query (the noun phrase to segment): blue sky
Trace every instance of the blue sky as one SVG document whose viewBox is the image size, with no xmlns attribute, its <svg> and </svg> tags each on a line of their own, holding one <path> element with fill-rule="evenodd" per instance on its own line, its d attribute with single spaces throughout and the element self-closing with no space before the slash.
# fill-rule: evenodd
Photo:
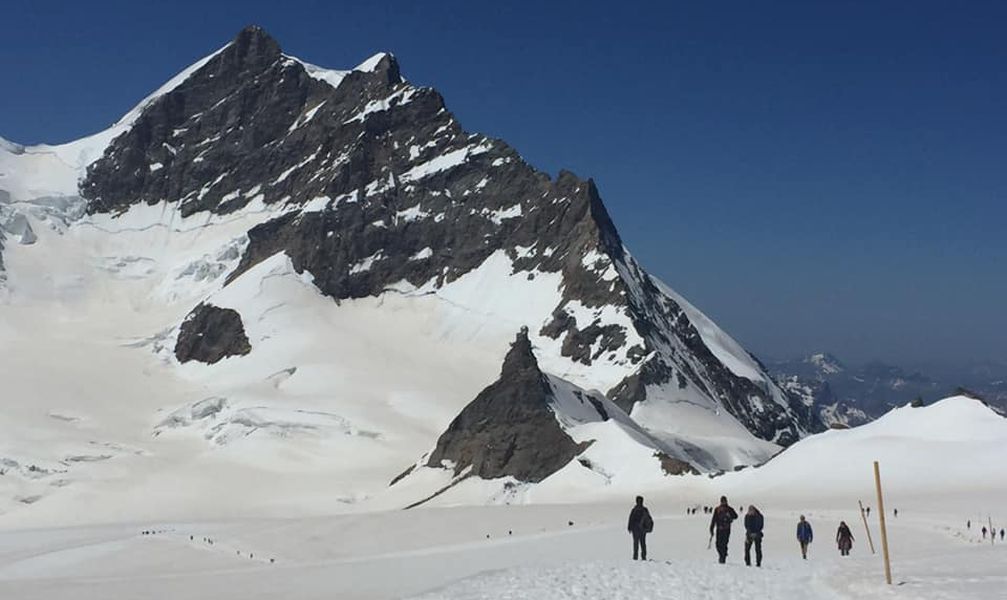
<svg viewBox="0 0 1007 600">
<path fill-rule="evenodd" d="M 290 53 L 326 67 L 351 67 L 379 49 L 395 52 L 408 79 L 438 89 L 466 128 L 506 139 L 533 164 L 553 174 L 562 167 L 595 179 L 627 245 L 645 266 L 689 298 L 753 351 L 773 358 L 826 349 L 851 362 L 878 359 L 901 363 L 1007 357 L 1007 2 L 437 2 L 290 2 L 135 2 L 9 3 L 3 8 L 5 27 L 0 39 L 0 136 L 20 142 L 64 141 L 104 128 L 172 74 L 228 41 L 244 24 L 261 24 Z"/>
</svg>

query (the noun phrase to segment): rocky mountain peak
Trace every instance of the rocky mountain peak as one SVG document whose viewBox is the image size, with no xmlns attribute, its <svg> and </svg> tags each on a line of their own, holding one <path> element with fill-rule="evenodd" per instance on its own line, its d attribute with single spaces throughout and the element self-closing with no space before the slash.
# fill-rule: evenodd
<svg viewBox="0 0 1007 600">
<path fill-rule="evenodd" d="M 824 374 L 832 374 L 839 373 L 845 370 L 845 367 L 841 361 L 831 354 L 823 352 L 813 354 L 807 357 L 804 361 L 820 370 Z"/>
<path fill-rule="evenodd" d="M 504 360 L 501 372 L 501 379 L 508 378 L 521 378 L 534 377 L 542 375 L 532 349 L 531 343 L 528 336 L 528 328 L 522 326 Z"/>
<path fill-rule="evenodd" d="M 242 233 L 240 258 L 222 273 L 220 285 L 226 288 L 272 257 L 282 255 L 323 294 L 339 301 L 386 294 L 436 294 L 467 276 L 514 291 L 526 282 L 545 298 L 524 314 L 506 316 L 531 328 L 518 336 L 503 366 L 502 378 L 468 414 L 490 414 L 506 423 L 534 421 L 536 430 L 555 420 L 548 408 L 548 383 L 531 348 L 544 348 L 540 358 L 550 374 L 560 372 L 582 390 L 600 390 L 628 415 L 642 402 L 645 414 L 675 413 L 682 397 L 698 403 L 716 421 L 724 408 L 755 436 L 780 445 L 790 444 L 814 427 L 753 358 L 697 310 L 649 275 L 628 253 L 593 181 L 563 170 L 554 178 L 532 167 L 506 142 L 463 130 L 435 90 L 403 81 L 394 55 L 380 52 L 350 71 L 327 70 L 286 55 L 262 29 L 244 29 L 231 44 L 194 66 L 183 82 L 148 103 L 128 131 L 114 139 L 88 171 L 80 189 L 91 213 L 123 213 L 138 204 L 162 204 L 183 219 L 205 212 L 207 219 L 246 210 L 262 217 Z M 223 321 L 191 318 L 192 336 L 209 333 L 198 329 Z M 495 458 L 487 463 L 486 473 L 508 471 Z M 705 454 L 703 465 L 714 468 L 725 462 Z M 682 444 L 699 448 L 708 441 L 699 438 Z M 669 446 L 679 443 L 680 434 L 668 434 Z"/>
<path fill-rule="evenodd" d="M 280 44 L 262 28 L 255 25 L 249 25 L 240 31 L 231 43 L 219 56 L 224 64 L 236 66 L 241 69 L 245 69 L 268 66 L 277 60 L 281 54 Z"/>
<path fill-rule="evenodd" d="M 439 439 L 426 464 L 431 467 L 442 467 L 446 461 L 453 465 L 456 476 L 463 473 L 487 479 L 509 476 L 524 482 L 538 482 L 565 466 L 583 449 L 563 431 L 552 409 L 553 391 L 546 376 L 539 368 L 530 343 L 527 328 L 523 328 L 505 357 L 500 377 L 477 396 L 452 422 Z"/>
<path fill-rule="evenodd" d="M 357 67 L 358 71 L 377 74 L 387 85 L 394 85 L 403 82 L 398 61 L 393 54 L 386 52 L 379 52 Z"/>
</svg>

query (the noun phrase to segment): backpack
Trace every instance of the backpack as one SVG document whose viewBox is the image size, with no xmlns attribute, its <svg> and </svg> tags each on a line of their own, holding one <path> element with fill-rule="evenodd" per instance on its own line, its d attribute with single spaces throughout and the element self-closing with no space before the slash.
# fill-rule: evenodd
<svg viewBox="0 0 1007 600">
<path fill-rule="evenodd" d="M 649 533 L 653 532 L 654 523 L 649 511 L 645 510 L 643 515 L 641 519 L 641 527 L 644 532 Z"/>
</svg>

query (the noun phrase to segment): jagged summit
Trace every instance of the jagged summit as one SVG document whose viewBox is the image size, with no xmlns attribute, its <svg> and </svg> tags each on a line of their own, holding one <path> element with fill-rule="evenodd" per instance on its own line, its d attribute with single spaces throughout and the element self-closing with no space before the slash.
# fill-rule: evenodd
<svg viewBox="0 0 1007 600">
<path fill-rule="evenodd" d="M 250 25 L 241 30 L 225 50 L 220 53 L 218 57 L 223 67 L 237 68 L 238 70 L 261 68 L 269 65 L 281 55 L 281 49 L 279 43 L 262 28 L 254 25 Z"/>
<path fill-rule="evenodd" d="M 514 378 L 519 379 L 542 374 L 540 370 L 529 339 L 527 327 L 522 327 L 519 331 L 505 358 L 502 366 L 500 378 Z"/>
<path fill-rule="evenodd" d="M 845 367 L 841 361 L 834 356 L 828 353 L 815 353 L 805 358 L 803 361 L 814 366 L 824 374 L 834 374 L 844 371 Z"/>
</svg>

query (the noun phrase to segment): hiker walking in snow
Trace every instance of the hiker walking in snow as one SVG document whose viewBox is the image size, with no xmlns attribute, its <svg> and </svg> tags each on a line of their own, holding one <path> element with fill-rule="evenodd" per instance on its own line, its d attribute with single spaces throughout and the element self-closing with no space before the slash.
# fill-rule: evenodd
<svg viewBox="0 0 1007 600">
<path fill-rule="evenodd" d="M 762 556 L 762 544 L 764 521 L 763 514 L 755 507 L 750 505 L 747 513 L 744 518 L 744 523 L 746 534 L 744 549 L 744 558 L 746 566 L 751 566 L 751 560 L 750 551 L 753 545 L 755 546 L 756 566 L 761 568 Z"/>
<path fill-rule="evenodd" d="M 851 531 L 845 522 L 846 521 L 842 521 L 838 529 L 836 538 L 837 544 L 842 556 L 848 556 L 850 552 L 854 538 Z"/>
<path fill-rule="evenodd" d="M 732 522 L 738 518 L 736 511 L 729 505 L 726 496 L 722 496 L 720 500 L 720 505 L 713 510 L 713 514 L 710 525 L 710 532 L 711 538 L 716 535 L 716 546 L 719 557 L 719 563 L 724 564 L 728 553 L 728 544 L 730 536 Z"/>
<path fill-rule="evenodd" d="M 1005 534 L 1005 530 L 1002 528 L 1000 531 L 1000 536 L 1002 541 L 1004 540 Z"/>
<path fill-rule="evenodd" d="M 808 545 L 813 541 L 813 532 L 810 523 L 806 520 L 804 515 L 801 515 L 797 528 L 797 539 L 800 545 L 803 559 L 807 560 L 807 553 Z"/>
<path fill-rule="evenodd" d="M 967 520 L 967 529 L 970 529 L 971 527 L 971 521 L 969 520 Z"/>
<path fill-rule="evenodd" d="M 633 560 L 641 559 L 647 561 L 646 535 L 653 530 L 653 521 L 648 509 L 643 505 L 644 499 L 642 496 L 636 496 L 636 504 L 631 511 L 628 520 L 628 531 L 632 534 L 633 544 Z"/>
<path fill-rule="evenodd" d="M 985 526 L 983 526 L 981 530 L 982 536 L 984 540 L 986 537 L 987 531 L 987 527 Z"/>
</svg>

